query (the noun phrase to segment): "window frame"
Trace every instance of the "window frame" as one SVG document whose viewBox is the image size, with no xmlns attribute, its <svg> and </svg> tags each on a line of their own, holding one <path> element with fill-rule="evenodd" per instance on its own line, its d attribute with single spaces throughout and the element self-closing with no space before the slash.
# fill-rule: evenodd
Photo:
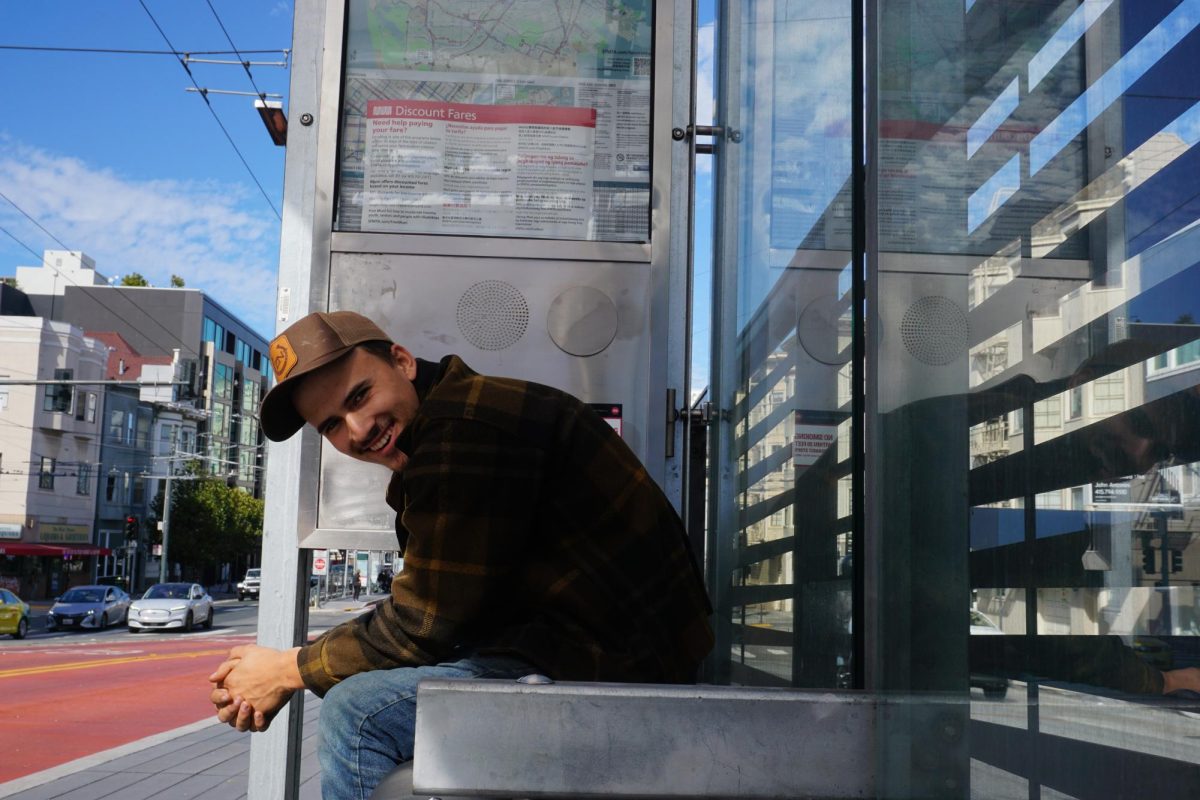
<svg viewBox="0 0 1200 800">
<path fill-rule="evenodd" d="M 39 464 L 38 483 L 38 489 L 44 490 L 54 491 L 54 481 L 56 466 L 56 457 L 41 456 Z M 47 462 L 49 462 L 49 470 L 46 469 Z"/>
</svg>

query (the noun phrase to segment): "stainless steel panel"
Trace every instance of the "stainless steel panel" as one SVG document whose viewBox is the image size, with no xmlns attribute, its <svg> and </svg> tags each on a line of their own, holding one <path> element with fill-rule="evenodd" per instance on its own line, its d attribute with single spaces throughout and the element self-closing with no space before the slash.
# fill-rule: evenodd
<svg viewBox="0 0 1200 800">
<path fill-rule="evenodd" d="M 393 338 L 421 358 L 435 360 L 454 352 L 479 373 L 521 378 L 559 387 L 587 402 L 624 404 L 624 440 L 644 459 L 647 451 L 647 403 L 653 381 L 650 366 L 650 268 L 644 264 L 352 253 L 335 253 L 332 258 L 329 309 L 353 309 L 379 321 Z M 383 500 L 390 473 L 380 467 L 351 460 L 327 445 L 322 450 L 319 528 L 333 530 L 391 530 L 394 516 Z M 580 290 L 608 297 L 615 312 L 616 335 L 602 350 L 588 357 L 573 356 L 556 346 L 547 325 L 558 298 Z M 475 288 L 488 283 L 502 283 L 509 289 L 487 294 L 495 308 L 479 304 Z M 569 309 L 558 308 L 553 315 L 556 327 L 569 326 Z M 482 332 L 462 318 L 464 313 L 480 324 Z M 575 313 L 586 317 L 588 306 L 576 306 Z M 523 329 L 512 321 L 527 316 Z"/>
<path fill-rule="evenodd" d="M 355 529 L 337 529 L 317 528 L 302 537 L 298 545 L 303 548 L 324 549 L 337 549 L 383 551 L 395 551 L 398 545 L 397 538 L 390 518 L 381 523 L 381 527 L 373 530 Z"/>
<path fill-rule="evenodd" d="M 873 797 L 875 777 L 873 746 L 878 700 L 862 694 L 706 687 L 563 683 L 537 686 L 505 681 L 426 680 L 419 686 L 413 785 L 422 793 L 515 797 L 677 797 L 722 798 Z"/>
<path fill-rule="evenodd" d="M 539 240 L 511 238 L 333 232 L 331 241 L 334 252 L 387 253 L 478 256 L 599 261 L 624 261 L 645 263 L 650 261 L 650 244 L 640 243 Z"/>
</svg>

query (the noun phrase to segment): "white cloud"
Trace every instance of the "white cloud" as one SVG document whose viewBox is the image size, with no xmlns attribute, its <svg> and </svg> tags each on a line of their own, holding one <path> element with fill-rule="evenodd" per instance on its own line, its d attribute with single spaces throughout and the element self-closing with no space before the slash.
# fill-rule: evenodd
<svg viewBox="0 0 1200 800">
<path fill-rule="evenodd" d="M 188 287 L 202 290 L 265 336 L 271 336 L 278 257 L 278 219 L 259 210 L 263 200 L 239 186 L 208 181 L 136 180 L 74 158 L 4 139 L 0 143 L 0 190 L 72 250 L 81 250 L 96 260 L 97 270 L 109 278 L 139 271 L 155 286 L 168 286 L 172 273 L 184 278 Z M 0 203 L 0 222 L 33 248 L 59 249 L 54 242 L 6 203 Z M 18 265 L 37 264 L 33 258 L 27 258 Z"/>
</svg>

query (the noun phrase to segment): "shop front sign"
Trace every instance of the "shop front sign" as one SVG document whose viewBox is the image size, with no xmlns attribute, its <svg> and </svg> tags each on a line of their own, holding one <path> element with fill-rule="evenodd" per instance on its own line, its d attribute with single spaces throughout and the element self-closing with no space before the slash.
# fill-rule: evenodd
<svg viewBox="0 0 1200 800">
<path fill-rule="evenodd" d="M 42 523 L 39 527 L 38 541 L 45 543 L 91 543 L 91 530 L 89 526 L 51 523 Z"/>
</svg>

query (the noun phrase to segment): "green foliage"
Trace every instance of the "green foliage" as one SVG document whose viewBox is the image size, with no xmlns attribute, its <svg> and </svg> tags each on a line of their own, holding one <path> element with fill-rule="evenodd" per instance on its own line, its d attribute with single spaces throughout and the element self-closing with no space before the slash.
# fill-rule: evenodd
<svg viewBox="0 0 1200 800">
<path fill-rule="evenodd" d="M 172 501 L 167 558 L 170 563 L 180 562 L 185 576 L 201 576 L 206 567 L 214 567 L 225 562 L 236 562 L 242 557 L 259 551 L 261 544 L 264 503 L 240 489 L 228 486 L 221 478 L 203 475 L 198 464 L 189 465 L 188 474 L 171 481 Z M 163 495 L 161 491 L 154 503 L 155 514 L 161 519 Z"/>
<path fill-rule="evenodd" d="M 170 286 L 180 288 L 185 286 L 185 282 L 183 278 L 176 274 L 172 274 L 170 280 Z"/>
<path fill-rule="evenodd" d="M 120 281 L 120 286 L 126 286 L 147 287 L 151 285 L 146 278 L 137 272 L 132 272 L 122 277 Z"/>
</svg>

